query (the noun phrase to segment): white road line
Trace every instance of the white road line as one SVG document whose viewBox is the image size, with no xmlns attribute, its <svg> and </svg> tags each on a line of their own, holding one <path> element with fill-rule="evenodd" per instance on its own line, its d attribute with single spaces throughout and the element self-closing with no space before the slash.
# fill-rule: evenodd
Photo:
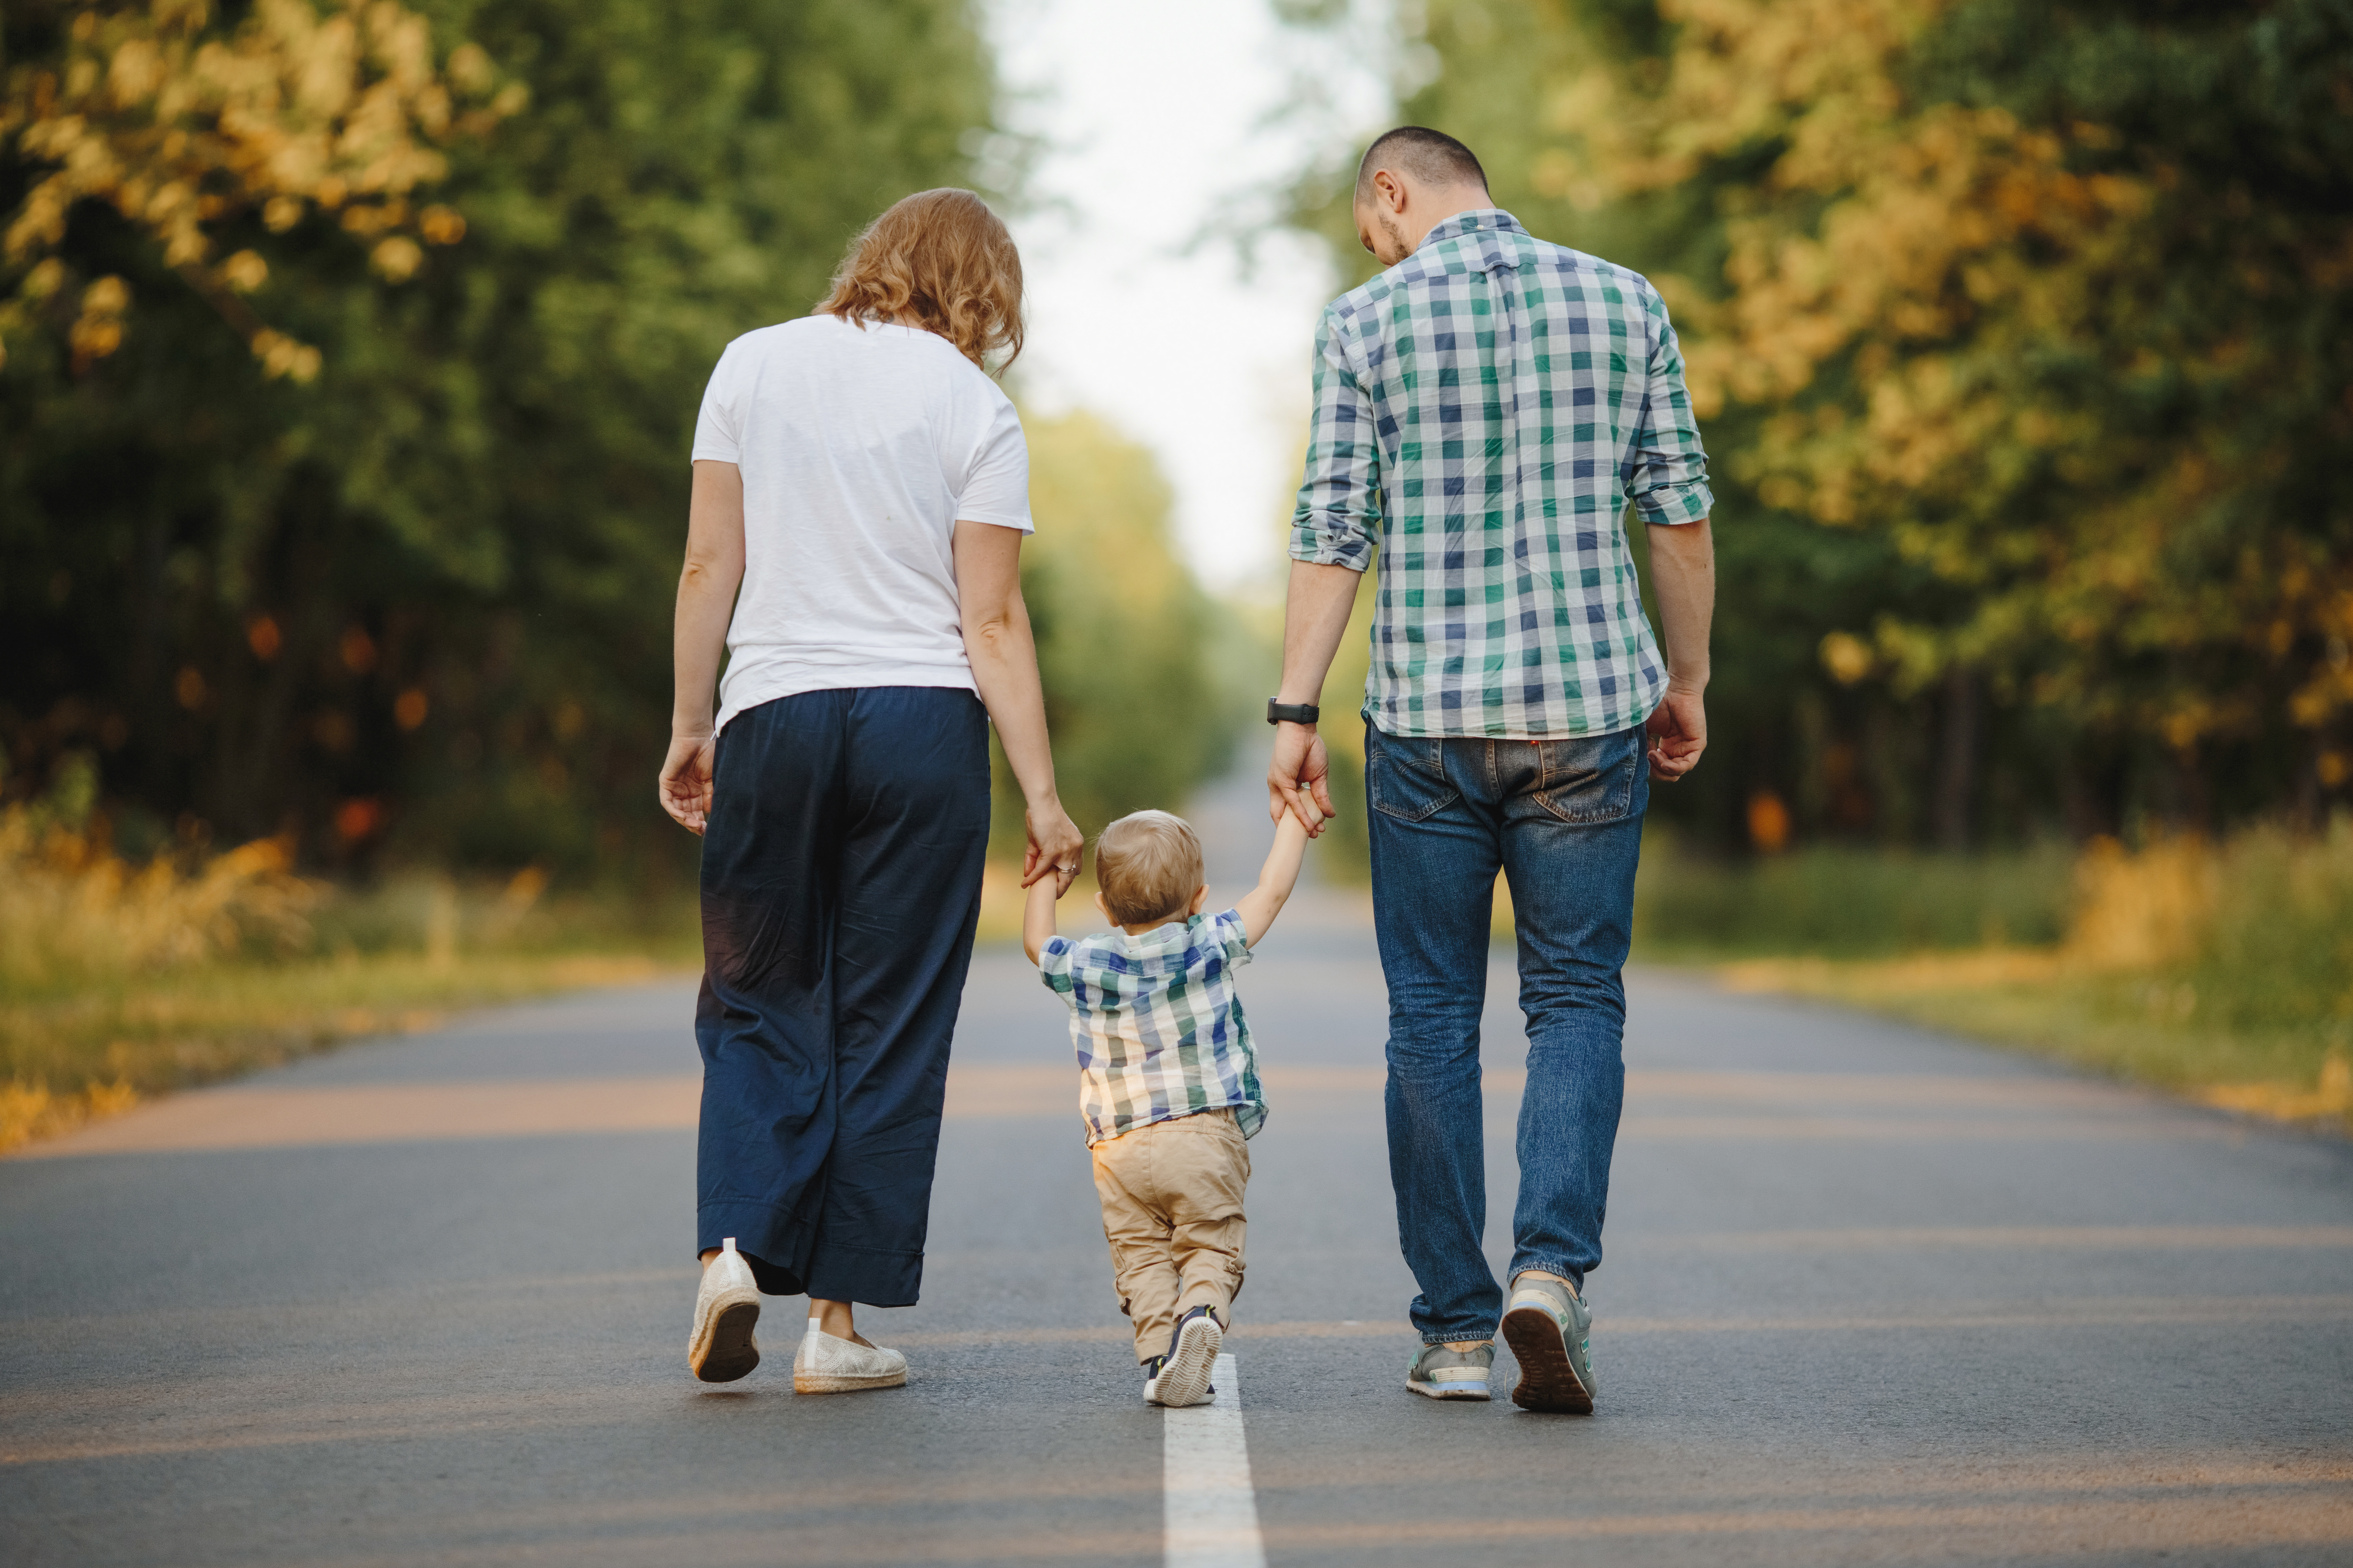
<svg viewBox="0 0 2353 1568">
<path fill-rule="evenodd" d="M 1169 1568 L 1265 1568 L 1240 1399 L 1238 1365 L 1232 1353 L 1220 1353 L 1212 1374 L 1216 1394 L 1212 1404 L 1166 1411 L 1164 1423 L 1166 1561 Z"/>
</svg>

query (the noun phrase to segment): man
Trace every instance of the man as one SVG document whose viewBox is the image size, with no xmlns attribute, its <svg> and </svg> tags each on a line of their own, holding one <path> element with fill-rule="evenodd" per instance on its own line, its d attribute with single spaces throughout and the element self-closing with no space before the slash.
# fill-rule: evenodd
<svg viewBox="0 0 2353 1568">
<path fill-rule="evenodd" d="M 1410 1312 L 1424 1346 L 1409 1369 L 1408 1387 L 1436 1398 L 1485 1399 L 1498 1321 L 1522 1368 L 1514 1401 L 1531 1409 L 1588 1412 L 1595 1390 L 1582 1280 L 1596 1265 L 1622 1090 L 1623 985 L 1641 827 L 1651 780 L 1679 780 L 1702 754 L 1714 570 L 1704 459 L 1666 310 L 1644 278 L 1532 237 L 1492 202 L 1479 161 L 1451 136 L 1407 126 L 1376 140 L 1361 163 L 1353 207 L 1361 241 L 1388 269 L 1327 307 L 1317 336 L 1314 423 L 1296 514 L 1269 806 L 1274 817 L 1303 796 L 1333 814 L 1316 703 L 1365 568 L 1380 556 L 1365 719 L 1374 911 L 1391 1008 L 1386 1116 L 1402 1249 L 1420 1288 Z M 1479 1047 L 1493 883 L 1500 868 L 1512 894 L 1530 1055 L 1516 1142 L 1521 1175 L 1508 1304 L 1481 1250 L 1485 1215 Z M 1645 616 L 1621 514 L 1630 500 L 1647 526 L 1664 658 Z"/>
</svg>

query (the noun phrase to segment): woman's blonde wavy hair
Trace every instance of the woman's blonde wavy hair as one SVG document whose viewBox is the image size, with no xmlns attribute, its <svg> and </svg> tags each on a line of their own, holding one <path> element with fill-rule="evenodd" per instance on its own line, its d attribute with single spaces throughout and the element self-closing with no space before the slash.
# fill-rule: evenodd
<svg viewBox="0 0 2353 1568">
<path fill-rule="evenodd" d="M 947 186 L 906 196 L 881 214 L 854 240 L 818 311 L 852 323 L 905 319 L 948 340 L 976 365 L 987 370 L 987 355 L 1005 351 L 994 373 L 1001 374 L 1023 347 L 1021 263 L 1008 230 L 980 197 L 967 190 Z"/>
</svg>

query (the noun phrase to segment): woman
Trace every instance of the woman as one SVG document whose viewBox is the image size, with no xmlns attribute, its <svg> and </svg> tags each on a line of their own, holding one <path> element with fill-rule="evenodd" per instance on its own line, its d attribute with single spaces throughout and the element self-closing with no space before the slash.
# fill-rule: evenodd
<svg viewBox="0 0 2353 1568">
<path fill-rule="evenodd" d="M 753 1370 L 759 1293 L 810 1295 L 810 1322 L 794 1365 L 797 1392 L 838 1392 L 904 1384 L 905 1358 L 858 1336 L 851 1305 L 905 1306 L 917 1299 L 948 1053 L 976 929 L 989 818 L 988 725 L 992 720 L 1028 805 L 1024 884 L 1074 874 L 1082 837 L 1058 803 L 1032 637 L 1018 585 L 1018 546 L 1029 529 L 1027 449 L 1015 408 L 985 368 L 987 355 L 1020 350 L 1021 265 L 1006 227 L 974 194 L 942 188 L 901 200 L 860 236 L 816 314 L 749 333 L 726 348 L 707 388 L 695 438 L 689 544 L 676 606 L 674 731 L 659 785 L 665 809 L 705 839 L 701 888 L 706 968 L 695 1025 L 705 1068 L 699 1151 L 699 1245 L 704 1268 L 689 1355 L 696 1377 L 724 1383 Z"/>
</svg>

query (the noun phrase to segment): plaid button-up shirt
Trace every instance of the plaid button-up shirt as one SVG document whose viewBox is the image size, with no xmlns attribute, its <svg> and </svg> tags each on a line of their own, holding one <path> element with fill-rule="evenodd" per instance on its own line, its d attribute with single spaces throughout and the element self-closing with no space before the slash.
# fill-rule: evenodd
<svg viewBox="0 0 2353 1568">
<path fill-rule="evenodd" d="M 1667 672 L 1643 610 L 1622 516 L 1629 500 L 1645 522 L 1672 524 L 1705 519 L 1713 504 L 1676 339 L 1657 291 L 1635 272 L 1530 237 L 1508 213 L 1491 208 L 1457 215 L 1434 227 L 1413 255 L 1328 306 L 1318 330 L 1308 466 L 1293 518 L 1293 559 L 1364 570 L 1380 553 L 1365 715 L 1388 735 L 1547 738 L 1610 732 L 1642 722 L 1663 695 Z"/>
<path fill-rule="evenodd" d="M 1249 1027 L 1232 984 L 1232 971 L 1250 961 L 1249 942 L 1236 910 L 1209 917 L 1193 916 L 1135 936 L 1116 930 L 1074 942 L 1056 935 L 1042 946 L 1039 962 L 1042 980 L 1072 1007 L 1071 1034 L 1081 1074 L 1081 1108 L 1090 1146 L 1144 1125 L 1214 1109 L 1232 1108 L 1244 1136 L 1255 1134 L 1266 1115 Z"/>
</svg>

